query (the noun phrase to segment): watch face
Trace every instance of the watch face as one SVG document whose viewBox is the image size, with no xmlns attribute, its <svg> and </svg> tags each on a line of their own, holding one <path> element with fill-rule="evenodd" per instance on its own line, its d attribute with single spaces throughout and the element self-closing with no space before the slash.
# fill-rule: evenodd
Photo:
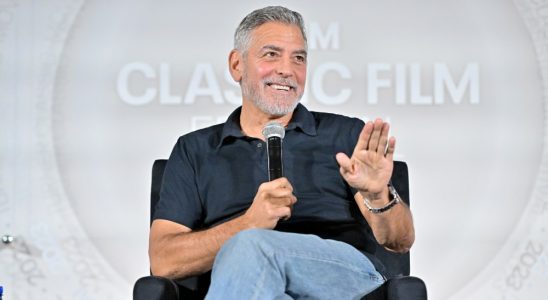
<svg viewBox="0 0 548 300">
<path fill-rule="evenodd" d="M 538 188 L 545 176 L 546 121 L 543 84 L 545 51 L 540 7 L 535 1 L 338 1 L 336 7 L 326 0 L 286 5 L 302 13 L 306 21 L 309 51 L 305 94 L 301 100 L 309 109 L 337 113 L 366 119 L 385 118 L 391 122 L 391 134 L 397 137 L 396 159 L 409 163 L 411 200 L 417 237 L 412 256 L 412 273 L 425 279 L 435 298 L 466 299 L 488 295 L 527 296 L 521 286 L 536 286 L 536 275 L 523 279 L 511 274 L 524 254 L 541 261 L 536 230 L 545 225 L 545 191 Z M 168 157 L 179 135 L 223 121 L 241 102 L 240 86 L 229 77 L 226 64 L 234 30 L 245 14 L 262 5 L 216 1 L 158 3 L 151 1 L 118 1 L 107 4 L 96 2 L 62 6 L 68 17 L 59 13 L 38 22 L 58 25 L 35 30 L 50 37 L 44 55 L 35 55 L 36 67 L 43 71 L 36 86 L 36 109 L 44 117 L 19 116 L 22 123 L 34 124 L 44 142 L 32 146 L 50 153 L 37 167 L 47 187 L 33 187 L 33 199 L 41 198 L 44 204 L 68 203 L 61 218 L 41 216 L 40 222 L 52 230 L 52 238 L 62 229 L 79 238 L 63 240 L 68 248 L 96 251 L 99 255 L 95 265 L 110 270 L 128 286 L 149 271 L 147 252 L 151 164 L 156 159 Z M 70 226 L 62 226 L 62 219 L 69 220 Z M 20 155 L 15 148 L 5 152 Z M 0 22 L 9 18 L 0 13 Z"/>
</svg>

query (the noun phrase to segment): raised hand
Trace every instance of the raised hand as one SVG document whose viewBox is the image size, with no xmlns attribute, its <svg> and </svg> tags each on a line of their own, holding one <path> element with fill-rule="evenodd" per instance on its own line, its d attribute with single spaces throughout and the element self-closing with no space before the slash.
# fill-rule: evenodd
<svg viewBox="0 0 548 300">
<path fill-rule="evenodd" d="M 252 228 L 261 228 L 270 229 L 274 228 L 280 219 L 288 219 L 291 215 L 291 208 L 297 199 L 293 194 L 293 189 L 287 178 L 279 178 L 275 180 L 261 184 L 251 206 L 244 215 L 247 225 Z"/>
<path fill-rule="evenodd" d="M 395 148 L 395 137 L 388 138 L 389 124 L 381 119 L 377 119 L 373 122 L 367 122 L 361 132 L 351 158 L 343 153 L 337 153 L 336 158 L 340 166 L 340 173 L 349 185 L 357 189 L 362 193 L 377 195 L 386 189 L 388 183 L 391 177 L 393 168 L 393 156 Z"/>
</svg>

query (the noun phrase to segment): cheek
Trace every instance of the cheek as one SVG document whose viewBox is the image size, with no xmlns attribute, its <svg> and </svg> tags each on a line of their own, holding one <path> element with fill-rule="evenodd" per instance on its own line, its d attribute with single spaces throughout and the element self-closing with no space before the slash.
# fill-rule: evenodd
<svg viewBox="0 0 548 300">
<path fill-rule="evenodd" d="M 296 75 L 298 83 L 302 84 L 303 85 L 305 84 L 307 71 L 306 72 L 306 68 L 302 68 L 302 69 L 297 70 Z"/>
<path fill-rule="evenodd" d="M 259 66 L 258 64 L 256 71 L 257 71 L 257 75 L 261 78 L 267 76 L 269 76 L 273 71 L 273 69 L 271 65 L 267 64 L 260 64 Z"/>
</svg>

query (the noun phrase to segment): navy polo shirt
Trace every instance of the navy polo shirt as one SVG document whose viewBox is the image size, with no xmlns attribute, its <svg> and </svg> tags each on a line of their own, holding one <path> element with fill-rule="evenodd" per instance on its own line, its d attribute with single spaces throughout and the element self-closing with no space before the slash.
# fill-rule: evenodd
<svg viewBox="0 0 548 300">
<path fill-rule="evenodd" d="M 211 227 L 243 214 L 250 206 L 261 183 L 268 181 L 266 142 L 243 135 L 240 126 L 240 107 L 229 116 L 225 123 L 189 133 L 179 138 L 166 165 L 161 192 L 154 219 L 166 219 L 196 230 Z M 340 175 L 335 155 L 342 151 L 350 157 L 364 124 L 361 120 L 328 113 L 311 112 L 299 103 L 294 112 L 293 117 L 287 127 L 282 150 L 284 175 L 292 185 L 297 201 L 293 207 L 291 218 L 285 221 L 280 221 L 275 229 L 281 231 L 316 234 L 321 237 L 347 242 L 363 252 L 374 253 L 375 245 L 370 228 L 359 210 L 353 196 L 355 192 Z"/>
</svg>

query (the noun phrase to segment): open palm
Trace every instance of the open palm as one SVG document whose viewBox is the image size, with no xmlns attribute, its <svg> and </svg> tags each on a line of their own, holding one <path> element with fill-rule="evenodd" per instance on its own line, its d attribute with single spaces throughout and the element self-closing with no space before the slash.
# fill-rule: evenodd
<svg viewBox="0 0 548 300">
<path fill-rule="evenodd" d="M 370 122 L 366 123 L 361 132 L 351 158 L 343 153 L 338 153 L 336 159 L 340 166 L 340 170 L 341 174 L 348 184 L 362 192 L 375 193 L 380 193 L 387 185 L 392 174 L 393 166 L 393 156 L 395 148 L 395 137 L 388 138 L 389 124 L 380 119 L 376 119 L 375 122 Z"/>
</svg>

